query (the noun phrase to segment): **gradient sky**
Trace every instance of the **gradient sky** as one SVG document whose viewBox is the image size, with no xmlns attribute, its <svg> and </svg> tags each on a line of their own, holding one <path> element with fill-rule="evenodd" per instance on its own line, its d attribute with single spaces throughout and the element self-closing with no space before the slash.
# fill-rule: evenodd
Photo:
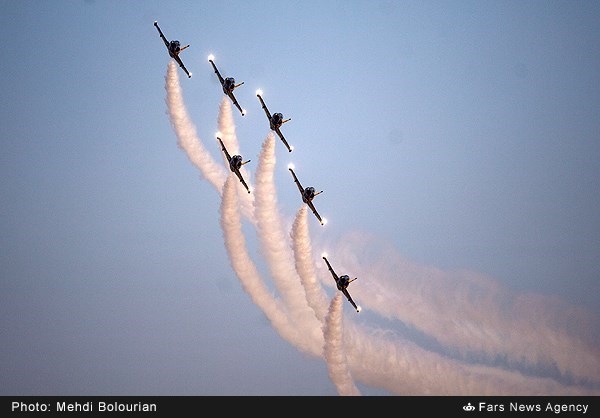
<svg viewBox="0 0 600 418">
<path fill-rule="evenodd" d="M 190 80 L 178 69 L 186 106 L 200 138 L 218 162 L 222 159 L 214 137 L 223 92 L 206 57 L 212 53 L 222 74 L 246 82 L 235 94 L 248 115 L 233 114 L 241 150 L 253 175 L 269 125 L 254 92 L 261 88 L 268 108 L 293 119 L 282 128 L 294 151 L 291 155 L 277 142 L 277 201 L 285 222 L 291 221 L 303 203 L 285 166 L 292 161 L 302 182 L 324 191 L 314 203 L 329 223 L 323 227 L 308 217 L 316 256 L 325 250 L 341 275 L 351 263 L 336 262 L 334 246 L 354 234 L 391 246 L 402 260 L 452 274 L 471 271 L 512 294 L 557 299 L 594 317 L 584 334 L 600 339 L 600 163 L 600 3 L 593 1 L 73 1 L 1 1 L 0 25 L 2 62 L 0 128 L 0 210 L 0 395 L 338 395 L 323 359 L 305 354 L 281 338 L 241 286 L 227 255 L 219 222 L 220 196 L 181 150 L 167 114 L 165 82 L 169 56 L 152 23 L 157 19 L 167 38 L 191 44 L 181 57 L 193 76 Z M 364 303 L 360 318 L 344 300 L 345 319 L 405 332 L 403 318 L 382 318 Z M 266 272 L 252 227 L 245 226 L 257 265 Z M 382 263 L 382 253 L 362 249 L 361 266 Z M 377 283 L 378 277 L 362 277 L 348 289 L 361 305 L 361 283 Z M 385 389 L 357 381 L 363 395 L 389 394 Z M 413 336 L 413 341 L 431 350 L 433 344 Z M 336 293 L 329 282 L 326 292 L 332 298 Z M 332 281 L 321 269 L 321 281 Z"/>
</svg>

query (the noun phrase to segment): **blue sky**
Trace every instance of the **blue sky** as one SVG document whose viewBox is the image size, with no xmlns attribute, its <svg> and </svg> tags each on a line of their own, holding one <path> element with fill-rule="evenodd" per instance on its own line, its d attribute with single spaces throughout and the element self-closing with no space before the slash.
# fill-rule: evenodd
<svg viewBox="0 0 600 418">
<path fill-rule="evenodd" d="M 167 38 L 191 44 L 181 57 L 193 76 L 190 80 L 178 69 L 185 104 L 199 137 L 216 161 L 223 161 L 214 138 L 223 93 L 206 57 L 212 53 L 222 74 L 245 82 L 235 93 L 247 116 L 233 115 L 238 140 L 252 178 L 257 168 L 261 146 L 270 130 L 254 91 L 261 89 L 268 108 L 293 119 L 282 128 L 294 151 L 291 155 L 276 141 L 276 198 L 284 224 L 292 221 L 302 203 L 286 167 L 292 161 L 302 182 L 324 191 L 314 202 L 329 222 L 324 228 L 308 218 L 318 268 L 322 249 L 341 273 L 355 267 L 366 274 L 385 268 L 385 246 L 408 266 L 397 292 L 416 277 L 451 277 L 458 289 L 465 277 L 485 277 L 485 287 L 520 300 L 543 298 L 543 312 L 552 312 L 597 343 L 600 308 L 600 193 L 600 106 L 599 3 L 588 1 L 407 1 L 210 2 L 200 1 L 2 1 L 2 99 L 0 115 L 2 217 L 0 223 L 0 332 L 3 342 L 0 359 L 0 394 L 13 395 L 338 395 L 323 358 L 307 355 L 281 336 L 241 286 L 227 254 L 219 221 L 221 197 L 181 150 L 167 112 L 165 80 L 170 59 L 152 23 L 157 19 Z M 406 313 L 384 314 L 383 306 L 369 305 L 372 288 L 382 277 L 362 275 L 349 289 L 364 310 L 359 316 L 344 302 L 344 319 L 352 326 L 382 327 L 423 348 L 449 358 L 468 343 L 440 334 Z M 477 303 L 467 298 L 449 308 L 415 301 L 415 312 L 426 312 L 434 319 L 465 315 Z M 355 381 L 363 395 L 425 393 L 418 380 L 399 391 L 373 384 L 356 370 Z M 268 267 L 251 224 L 243 225 L 255 261 L 268 282 Z M 328 297 L 336 296 L 326 269 L 317 271 Z M 548 319 L 548 315 L 522 319 L 531 330 Z M 467 348 L 466 363 L 482 359 Z M 529 370 L 525 365 L 501 365 L 510 369 Z"/>
</svg>

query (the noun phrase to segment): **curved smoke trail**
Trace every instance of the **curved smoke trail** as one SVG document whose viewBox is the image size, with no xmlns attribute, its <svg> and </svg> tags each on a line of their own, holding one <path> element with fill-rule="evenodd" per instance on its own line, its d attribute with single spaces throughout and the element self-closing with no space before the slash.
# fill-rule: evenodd
<svg viewBox="0 0 600 418">
<path fill-rule="evenodd" d="M 406 395 L 446 395 L 453 396 L 468 395 L 491 396 L 519 396 L 598 395 L 597 391 L 578 386 L 564 385 L 551 378 L 533 377 L 496 367 L 471 364 L 451 359 L 446 356 L 425 349 L 410 340 L 400 338 L 389 330 L 375 329 L 367 330 L 348 321 L 345 328 L 344 341 L 348 362 L 353 378 L 370 386 L 384 388 L 392 393 Z"/>
<path fill-rule="evenodd" d="M 353 378 L 373 387 L 380 387 L 397 394 L 498 395 L 597 395 L 598 391 L 584 386 L 567 384 L 548 377 L 536 377 L 518 372 L 538 363 L 534 361 L 541 358 L 558 363 L 560 371 L 585 375 L 581 366 L 561 355 L 566 347 L 571 346 L 591 362 L 593 371 L 598 359 L 597 352 L 580 333 L 557 332 L 553 322 L 540 317 L 538 311 L 531 311 L 538 315 L 524 319 L 519 331 L 534 331 L 538 320 L 545 332 L 528 334 L 532 346 L 526 358 L 512 370 L 506 365 L 471 364 L 472 359 L 428 350 L 409 340 L 400 338 L 391 330 L 373 329 L 347 322 L 344 335 L 347 362 Z M 513 336 L 509 333 L 515 321 L 511 316 L 479 312 L 480 305 L 472 303 L 471 296 L 490 292 L 495 296 L 503 296 L 491 286 L 472 287 L 472 282 L 448 284 L 438 277 L 425 277 L 424 284 L 415 282 L 424 279 L 422 270 L 406 263 L 394 264 L 395 260 L 386 255 L 377 263 L 378 257 L 360 255 L 348 247 L 354 243 L 359 250 L 361 241 L 341 240 L 336 256 L 339 264 L 359 275 L 378 278 L 362 281 L 360 298 L 370 310 L 419 328 L 432 335 L 446 348 L 468 354 L 473 346 L 480 353 L 491 356 L 501 353 L 515 359 L 521 354 Z M 298 278 L 315 276 L 309 272 L 294 271 L 283 264 L 301 266 L 311 258 L 310 241 L 302 254 L 295 250 L 293 261 L 286 251 L 287 243 L 278 212 L 273 176 L 274 158 L 272 132 L 265 141 L 259 162 L 262 173 L 256 177 L 261 180 L 254 204 L 256 218 L 261 217 L 261 227 L 257 229 L 276 284 L 283 296 L 283 305 L 269 293 L 247 252 L 240 224 L 229 225 L 230 217 L 240 223 L 238 211 L 233 212 L 230 206 L 236 204 L 234 185 L 227 186 L 228 199 L 222 203 L 222 228 L 233 268 L 252 299 L 266 314 L 282 337 L 298 348 L 317 356 L 323 356 L 324 337 L 317 316 L 322 303 L 302 292 L 305 286 L 298 286 Z M 171 118 L 172 124 L 182 142 L 181 137 L 198 142 L 195 132 L 177 132 L 188 120 Z M 482 298 L 496 308 L 490 311 L 501 311 L 503 297 L 498 301 Z M 561 348 L 540 348 L 540 341 L 558 344 Z M 209 162 L 198 163 L 200 170 L 211 172 Z M 190 155 L 197 147 L 192 146 L 185 149 L 192 162 L 197 163 Z M 404 276 L 398 281 L 398 267 Z M 167 93 L 173 87 L 167 82 Z M 460 309 L 452 306 L 450 302 L 460 305 Z M 445 331 L 436 321 L 448 327 Z M 280 248 L 271 247 L 274 241 Z"/>
<path fill-rule="evenodd" d="M 165 87 L 167 94 L 166 100 L 170 122 L 178 138 L 178 146 L 185 151 L 191 162 L 201 171 L 204 176 L 220 193 L 227 176 L 226 170 L 212 158 L 211 154 L 207 151 L 200 141 L 197 135 L 196 129 L 189 116 L 184 103 L 182 90 L 180 86 L 176 64 L 173 60 L 169 60 L 167 74 L 165 78 L 166 83 Z"/>
<path fill-rule="evenodd" d="M 424 382 L 430 389 L 429 394 L 449 394 L 458 395 L 466 393 L 491 395 L 496 394 L 519 394 L 578 393 L 576 389 L 565 388 L 553 381 L 542 379 L 532 379 L 508 372 L 498 371 L 494 368 L 464 365 L 440 355 L 429 352 L 415 344 L 395 337 L 388 331 L 373 330 L 369 332 L 361 327 L 351 326 L 346 335 L 345 348 L 356 361 L 351 363 L 351 369 L 361 377 L 361 381 L 376 387 L 383 387 L 393 393 L 423 394 Z M 315 278 L 312 260 L 312 252 L 306 219 L 307 210 L 304 204 L 298 212 L 291 233 L 297 270 L 302 280 L 309 303 L 316 313 L 324 306 L 323 301 L 326 297 L 320 284 Z M 331 334 L 324 333 L 325 346 L 332 345 Z M 447 379 L 439 379 L 438 374 L 443 369 Z M 411 362 L 397 361 L 401 358 L 415 358 Z M 423 375 L 435 377 L 427 383 Z M 470 385 L 474 375 L 477 379 L 478 384 Z"/>
<path fill-rule="evenodd" d="M 231 173 L 225 182 L 220 209 L 221 216 L 220 221 L 226 248 L 231 264 L 244 289 L 250 296 L 252 300 L 263 312 L 271 322 L 282 337 L 292 344 L 297 345 L 302 343 L 297 327 L 289 319 L 285 307 L 272 295 L 270 290 L 264 283 L 248 252 L 244 235 L 242 229 L 242 224 L 236 187 L 237 179 Z"/>
<path fill-rule="evenodd" d="M 293 223 L 290 235 L 292 239 L 292 247 L 294 254 L 295 267 L 297 271 L 306 294 L 306 298 L 309 305 L 313 310 L 319 321 L 323 322 L 328 310 L 328 306 L 327 297 L 321 285 L 316 276 L 313 265 L 314 256 L 312 252 L 311 243 L 307 221 L 307 206 L 302 204 Z"/>
<path fill-rule="evenodd" d="M 197 134 L 196 129 L 190 118 L 185 105 L 179 79 L 177 68 L 172 59 L 168 65 L 165 88 L 167 92 L 166 103 L 171 124 L 178 138 L 178 146 L 185 152 L 189 159 L 201 172 L 204 176 L 215 188 L 220 195 L 229 171 L 228 161 L 215 138 L 215 146 L 222 155 L 225 167 L 216 162 L 201 142 Z M 231 109 L 231 104 L 227 96 L 223 96 L 219 106 L 218 127 L 220 136 L 231 155 L 239 154 L 239 145 L 236 134 L 235 126 Z M 243 187 L 237 186 L 244 215 L 251 223 L 255 223 L 252 206 L 253 195 L 249 195 Z M 250 187 L 252 188 L 249 174 L 243 166 L 240 171 Z"/>
<path fill-rule="evenodd" d="M 219 135 L 228 148 L 228 150 L 232 155 L 240 153 L 235 127 L 230 100 L 227 96 L 223 96 L 219 106 L 218 127 Z"/>
<path fill-rule="evenodd" d="M 348 362 L 352 375 L 366 383 L 389 390 L 394 393 L 420 393 L 457 395 L 467 393 L 486 395 L 503 394 L 573 394 L 582 393 L 580 388 L 567 387 L 551 379 L 529 377 L 518 373 L 485 366 L 467 364 L 427 350 L 411 342 L 400 339 L 391 339 L 385 334 L 369 332 L 363 327 L 350 326 L 344 340 L 349 359 L 355 360 Z M 274 136 L 271 132 L 263 143 L 256 174 L 255 214 L 257 221 L 257 231 L 264 255 L 296 326 L 301 330 L 302 345 L 296 347 L 321 357 L 322 351 L 315 349 L 315 345 L 323 347 L 322 329 L 315 324 L 314 316 L 305 315 L 306 296 L 296 278 L 296 272 L 291 269 L 292 261 L 288 252 L 277 206 L 274 178 L 275 157 L 274 150 Z M 411 360 L 389 364 L 390 359 L 407 359 Z M 440 370 L 445 378 L 440 379 Z"/>
<path fill-rule="evenodd" d="M 329 375 L 341 396 L 357 396 L 361 395 L 360 390 L 355 385 L 349 370 L 343 344 L 343 302 L 341 293 L 337 293 L 332 300 L 329 309 L 323 329 L 325 343 L 324 346 L 324 354 L 327 364 Z"/>
<path fill-rule="evenodd" d="M 285 234 L 277 204 L 274 171 L 276 162 L 275 151 L 275 137 L 272 130 L 264 140 L 259 157 L 255 178 L 255 209 L 256 227 L 261 249 L 266 260 L 276 286 L 285 301 L 290 313 L 298 325 L 303 328 L 306 333 L 320 334 L 320 324 L 316 319 L 313 312 L 308 305 L 303 287 L 299 284 L 300 280 L 297 273 L 293 268 L 294 262 L 293 256 L 290 250 L 289 235 Z M 319 346 L 311 351 L 320 352 L 323 344 L 319 344 Z M 315 338 L 307 338 L 307 341 L 315 341 Z"/>
<path fill-rule="evenodd" d="M 589 334 L 589 330 L 598 330 L 598 323 L 585 313 L 552 299 L 534 295 L 512 294 L 486 277 L 468 272 L 451 273 L 409 262 L 401 257 L 391 245 L 382 244 L 382 240 L 362 234 L 353 233 L 346 235 L 335 244 L 338 262 L 353 273 L 369 280 L 362 280 L 359 288 L 361 301 L 372 310 L 387 318 L 395 319 L 432 337 L 455 357 L 487 364 L 497 363 L 502 358 L 505 367 L 555 377 L 564 382 L 600 386 L 600 352 L 598 348 L 598 335 Z"/>
<path fill-rule="evenodd" d="M 236 133 L 231 104 L 230 99 L 224 95 L 220 103 L 218 119 L 219 135 L 228 151 L 232 155 L 240 154 L 240 148 Z M 237 188 L 243 212 L 245 216 L 251 223 L 255 224 L 253 202 L 254 198 L 254 194 L 248 194 L 246 189 L 240 184 Z M 253 188 L 249 171 L 245 166 L 241 166 L 240 172 L 251 190 Z M 221 151 L 226 168 L 228 166 L 228 162 L 224 153 Z"/>
</svg>

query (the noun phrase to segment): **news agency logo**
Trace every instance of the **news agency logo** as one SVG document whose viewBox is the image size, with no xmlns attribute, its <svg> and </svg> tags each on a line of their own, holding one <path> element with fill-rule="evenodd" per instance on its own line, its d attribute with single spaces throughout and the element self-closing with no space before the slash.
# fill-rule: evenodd
<svg viewBox="0 0 600 418">
<path fill-rule="evenodd" d="M 475 407 L 469 402 L 467 405 L 463 406 L 463 410 L 469 412 L 474 411 L 475 409 Z"/>
</svg>

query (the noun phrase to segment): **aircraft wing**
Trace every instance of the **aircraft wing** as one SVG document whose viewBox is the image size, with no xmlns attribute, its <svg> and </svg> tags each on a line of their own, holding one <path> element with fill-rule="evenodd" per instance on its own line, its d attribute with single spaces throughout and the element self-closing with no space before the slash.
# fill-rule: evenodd
<svg viewBox="0 0 600 418">
<path fill-rule="evenodd" d="M 323 256 L 322 258 L 324 259 L 328 267 L 328 268 L 332 275 L 337 285 L 339 278 L 332 268 L 329 262 L 326 257 Z"/>
<path fill-rule="evenodd" d="M 347 289 L 343 289 L 342 292 L 346 297 L 348 300 L 352 305 L 357 312 L 359 312 L 359 309 L 351 297 Z"/>
<path fill-rule="evenodd" d="M 241 107 L 237 101 L 233 93 L 231 92 L 229 92 L 228 95 L 232 101 L 233 103 L 238 109 L 242 115 L 243 116 L 245 114 Z"/>
<path fill-rule="evenodd" d="M 313 203 L 312 202 L 308 202 L 307 205 L 309 206 L 313 213 L 322 225 L 323 225 L 323 221 L 321 217 L 317 211 Z"/>
<path fill-rule="evenodd" d="M 290 171 L 299 190 L 301 194 L 302 197 L 304 190 L 302 187 L 302 186 L 296 176 L 292 168 L 289 168 L 289 172 Z"/>
<path fill-rule="evenodd" d="M 258 93 L 257 96 L 259 99 L 261 103 L 261 105 L 266 114 L 267 117 L 270 122 L 271 120 L 271 115 L 262 98 Z"/>
<path fill-rule="evenodd" d="M 235 174 L 236 174 L 240 181 L 249 193 L 250 193 L 250 190 L 248 186 L 242 176 L 239 170 L 235 170 Z"/>
<path fill-rule="evenodd" d="M 157 21 L 154 21 L 154 25 L 157 29 L 159 33 L 159 35 L 162 39 L 164 43 L 168 50 L 169 44 L 169 43 L 159 27 Z"/>
<path fill-rule="evenodd" d="M 220 74 L 216 66 L 212 60 L 209 60 L 209 61 L 213 67 L 214 71 L 216 74 L 222 86 L 223 86 L 224 82 L 224 80 L 222 76 Z"/>
<path fill-rule="evenodd" d="M 222 138 L 217 137 L 221 145 L 221 147 L 225 154 L 228 162 L 230 162 L 231 161 L 231 157 L 224 145 L 221 139 Z"/>
<path fill-rule="evenodd" d="M 292 148 L 291 148 L 281 132 L 279 128 L 278 129 L 277 127 L 276 132 L 290 153 L 291 151 L 292 153 Z"/>
<path fill-rule="evenodd" d="M 183 70 L 188 76 L 188 78 L 191 78 L 191 74 L 186 68 L 181 59 L 176 55 L 174 58 L 175 60 Z"/>
</svg>

